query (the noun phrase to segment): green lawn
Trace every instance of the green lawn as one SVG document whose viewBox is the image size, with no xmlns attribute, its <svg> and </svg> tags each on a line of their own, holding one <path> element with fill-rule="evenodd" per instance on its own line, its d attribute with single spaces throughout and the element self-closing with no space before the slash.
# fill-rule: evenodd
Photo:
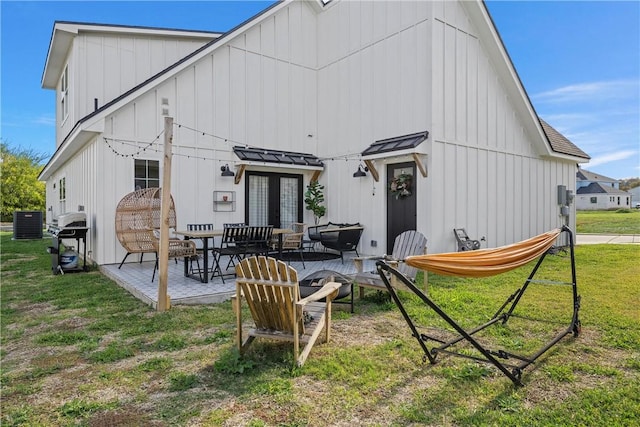
<svg viewBox="0 0 640 427">
<path fill-rule="evenodd" d="M 622 209 L 615 211 L 578 211 L 576 217 L 576 233 L 603 234 L 640 234 L 640 209 L 631 210 L 627 209 Z"/>
<path fill-rule="evenodd" d="M 245 357 L 239 358 L 234 349 L 235 319 L 229 302 L 205 306 L 176 306 L 164 313 L 156 312 L 97 272 L 52 276 L 49 256 L 45 250 L 50 241 L 12 241 L 10 233 L 1 233 L 1 345 L 2 426 L 197 426 L 445 425 L 546 426 L 628 426 L 640 424 L 640 326 L 638 308 L 640 292 L 640 245 L 588 245 L 575 248 L 583 330 L 578 338 L 566 337 L 523 375 L 524 387 L 516 387 L 493 368 L 465 359 L 444 357 L 435 365 L 423 364 L 421 351 L 395 306 L 375 294 L 357 302 L 354 315 L 335 306 L 331 343 L 315 345 L 304 367 L 293 369 L 290 345 L 257 340 Z M 529 274 L 530 266 L 494 278 L 462 280 L 429 275 L 431 296 L 466 326 L 487 319 Z M 498 345 L 510 345 L 525 354 L 557 327 L 566 327 L 570 313 L 570 286 L 544 285 L 521 305 L 531 317 L 549 319 L 525 328 L 516 322 L 499 327 L 484 338 Z M 567 277 L 568 256 L 561 252 L 544 262 L 540 275 L 558 280 Z M 420 319 L 421 327 L 439 322 L 414 296 L 402 294 L 408 310 Z"/>
</svg>

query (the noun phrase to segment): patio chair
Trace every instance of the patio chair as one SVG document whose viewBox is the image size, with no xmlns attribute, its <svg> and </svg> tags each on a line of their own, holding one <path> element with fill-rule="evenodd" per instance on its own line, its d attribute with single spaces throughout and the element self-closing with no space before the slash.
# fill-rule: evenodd
<svg viewBox="0 0 640 427">
<path fill-rule="evenodd" d="M 249 226 L 247 231 L 248 235 L 246 240 L 244 243 L 244 257 L 255 255 L 267 255 L 270 249 L 270 243 L 272 239 L 274 225 L 269 225 L 267 226 Z"/>
<path fill-rule="evenodd" d="M 395 238 L 393 250 L 391 256 L 379 257 L 360 257 L 354 259 L 357 272 L 354 282 L 359 288 L 359 294 L 361 299 L 364 295 L 364 289 L 369 288 L 381 291 L 386 291 L 386 286 L 377 271 L 363 272 L 363 261 L 368 260 L 376 260 L 385 259 L 389 265 L 394 267 L 410 280 L 414 283 L 418 270 L 415 268 L 403 262 L 408 256 L 417 255 L 422 255 L 426 253 L 427 239 L 424 235 L 415 230 L 410 230 L 402 233 Z M 392 283 L 399 288 L 403 288 L 402 283 L 398 281 L 392 276 Z M 427 287 L 427 280 L 425 274 L 424 284 L 425 291 Z"/>
<path fill-rule="evenodd" d="M 187 224 L 187 231 L 210 231 L 214 229 L 213 224 L 208 223 L 206 224 Z M 203 244 L 202 239 L 197 239 L 200 240 L 195 242 L 196 246 L 196 250 L 199 258 L 203 256 Z M 192 273 L 194 272 L 193 265 L 193 258 L 190 263 L 190 272 Z M 198 263 L 198 269 L 199 267 L 199 261 Z M 213 266 L 212 269 L 213 271 Z"/>
<path fill-rule="evenodd" d="M 577 290 L 573 235 L 569 227 L 564 227 L 506 246 L 483 250 L 411 256 L 405 261 L 412 266 L 441 275 L 470 278 L 489 277 L 504 273 L 523 266 L 537 259 L 532 271 L 522 285 L 511 294 L 489 320 L 479 326 L 463 328 L 448 312 L 447 305 L 439 305 L 400 272 L 383 261 L 377 261 L 376 266 L 381 279 L 424 353 L 422 360 L 435 363 L 440 354 L 457 356 L 493 365 L 518 386 L 523 385 L 521 377 L 524 370 L 563 338 L 571 334 L 576 338 L 581 330 L 579 317 L 580 297 Z M 566 311 L 566 326 L 551 332 L 552 325 L 559 323 L 557 319 L 545 318 L 544 312 L 526 313 L 532 308 L 525 303 L 519 308 L 518 303 L 526 297 L 539 299 L 540 293 L 525 292 L 532 286 L 540 285 L 544 287 L 551 284 L 567 286 L 566 295 L 554 302 L 563 304 Z M 553 252 L 553 246 L 561 232 L 567 233 L 570 244 L 570 256 L 565 258 L 564 280 L 558 281 L 559 265 L 557 261 L 548 279 L 534 279 L 537 273 L 546 274 L 539 268 L 547 255 Z M 396 292 L 397 286 L 393 284 L 391 278 L 395 278 L 424 303 L 424 308 L 432 310 L 447 327 L 442 329 L 423 324 L 431 318 L 415 310 L 408 311 Z M 537 330 L 522 322 L 536 322 L 549 328 L 548 340 L 528 340 L 530 344 L 543 343 L 536 351 L 526 355 L 515 353 L 520 349 L 529 347 L 522 339 L 507 330 L 511 317 L 518 321 L 512 332 L 522 331 L 524 340 Z M 499 324 L 501 329 L 500 336 L 510 336 L 509 340 L 492 340 L 481 332 L 490 326 Z M 501 348 L 501 342 L 516 343 L 514 350 Z M 495 281 L 497 287 L 504 281 Z M 473 283 L 470 279 L 464 283 Z"/>
<path fill-rule="evenodd" d="M 161 188 L 144 188 L 127 194 L 119 202 L 116 208 L 115 219 L 115 226 L 116 236 L 123 248 L 127 251 L 118 268 L 120 269 L 130 254 L 140 253 L 140 263 L 142 262 L 144 253 L 154 253 L 153 237 L 148 230 L 161 229 Z M 171 195 L 169 202 L 169 209 L 168 224 L 170 229 L 175 229 L 177 222 L 174 200 Z"/>
<path fill-rule="evenodd" d="M 199 260 L 195 243 L 190 240 L 185 240 L 173 238 L 169 238 L 169 243 L 168 258 L 170 259 L 185 258 L 189 260 L 195 260 L 198 266 L 198 271 L 200 271 Z M 150 239 L 152 245 L 155 252 L 156 258 L 152 278 L 152 283 L 154 280 L 156 271 L 158 268 L 159 260 L 158 256 L 160 248 L 159 230 L 147 230 L 147 238 Z"/>
<path fill-rule="evenodd" d="M 239 351 L 243 353 L 256 337 L 292 342 L 294 361 L 298 366 L 302 366 L 323 329 L 325 330 L 325 342 L 329 342 L 331 321 L 331 302 L 338 294 L 340 283 L 332 282 L 327 283 L 310 296 L 301 299 L 297 271 L 283 262 L 269 257 L 253 256 L 243 259 L 236 267 L 236 294 L 233 300 L 233 307 L 236 314 L 237 344 Z M 243 339 L 242 300 L 247 302 L 255 327 L 248 330 L 246 339 Z M 326 302 L 318 301 L 326 298 Z"/>
<path fill-rule="evenodd" d="M 320 233 L 320 242 L 325 248 L 332 249 L 340 253 L 341 261 L 344 262 L 344 252 L 354 251 L 358 257 L 359 255 L 357 249 L 364 228 L 358 223 L 353 224 L 345 224 L 338 226 L 333 232 L 333 228 L 329 227 L 325 231 Z"/>
<path fill-rule="evenodd" d="M 213 267 L 212 278 L 219 274 L 224 284 L 224 274 L 221 268 L 221 260 L 223 256 L 228 256 L 229 260 L 225 268 L 226 271 L 232 264 L 235 268 L 235 262 L 240 260 L 244 257 L 245 251 L 245 243 L 247 239 L 248 227 L 243 224 L 223 224 L 223 235 L 221 241 L 220 247 L 213 248 L 213 254 L 214 258 Z"/>
<path fill-rule="evenodd" d="M 282 252 L 288 252 L 290 253 L 295 251 L 298 252 L 301 261 L 304 269 L 307 269 L 304 262 L 303 251 L 303 232 L 293 232 L 285 235 L 282 241 Z M 272 249 L 278 251 L 278 242 L 274 248 L 272 245 Z M 288 260 L 290 263 L 290 256 Z"/>
<path fill-rule="evenodd" d="M 454 227 L 453 231 L 458 244 L 458 252 L 464 251 L 475 250 L 480 249 L 480 241 L 470 239 L 466 232 L 465 228 L 461 228 L 455 229 Z"/>
<path fill-rule="evenodd" d="M 328 223 L 317 225 L 309 226 L 307 230 L 309 239 L 309 243 L 314 246 L 321 242 L 322 238 L 323 232 L 328 229 L 333 229 L 343 227 L 349 224 L 342 224 L 338 223 L 328 222 Z"/>
</svg>

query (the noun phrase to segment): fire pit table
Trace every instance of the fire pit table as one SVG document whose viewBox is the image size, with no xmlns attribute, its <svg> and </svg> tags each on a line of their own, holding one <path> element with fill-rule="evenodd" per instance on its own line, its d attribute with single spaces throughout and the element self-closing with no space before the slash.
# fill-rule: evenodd
<svg viewBox="0 0 640 427">
<path fill-rule="evenodd" d="M 353 313 L 354 296 L 353 293 L 353 279 L 345 275 L 335 271 L 327 270 L 319 270 L 300 280 L 299 283 L 300 297 L 303 298 L 309 296 L 315 292 L 326 283 L 332 281 L 337 282 L 342 284 L 338 291 L 338 295 L 333 302 L 339 304 L 350 304 L 350 312 Z"/>
</svg>

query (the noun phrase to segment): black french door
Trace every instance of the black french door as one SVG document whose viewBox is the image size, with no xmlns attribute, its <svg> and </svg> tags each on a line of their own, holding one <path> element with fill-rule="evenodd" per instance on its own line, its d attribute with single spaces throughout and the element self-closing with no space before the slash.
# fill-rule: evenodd
<svg viewBox="0 0 640 427">
<path fill-rule="evenodd" d="M 302 222 L 303 214 L 303 176 L 296 174 L 286 174 L 250 171 L 245 181 L 245 193 L 246 197 L 245 212 L 245 222 L 249 225 L 272 225 L 277 228 L 290 228 L 292 223 Z"/>
</svg>

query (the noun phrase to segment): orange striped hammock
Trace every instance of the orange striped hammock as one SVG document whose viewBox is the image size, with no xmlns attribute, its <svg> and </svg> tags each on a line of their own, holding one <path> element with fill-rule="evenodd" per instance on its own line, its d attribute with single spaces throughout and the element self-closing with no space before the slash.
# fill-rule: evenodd
<svg viewBox="0 0 640 427">
<path fill-rule="evenodd" d="M 405 262 L 410 266 L 442 275 L 462 277 L 487 277 L 504 273 L 522 266 L 542 255 L 551 248 L 562 229 L 555 229 L 520 242 L 496 248 L 471 251 L 411 256 L 406 258 Z"/>
</svg>

